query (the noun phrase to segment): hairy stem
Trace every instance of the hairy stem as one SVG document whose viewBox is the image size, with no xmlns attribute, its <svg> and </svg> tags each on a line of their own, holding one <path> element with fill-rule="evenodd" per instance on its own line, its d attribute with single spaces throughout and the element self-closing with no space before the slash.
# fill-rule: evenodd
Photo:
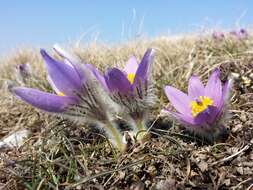
<svg viewBox="0 0 253 190">
<path fill-rule="evenodd" d="M 109 122 L 105 124 L 104 125 L 104 129 L 105 129 L 107 134 L 109 135 L 109 139 L 115 147 L 119 149 L 122 152 L 124 150 L 125 146 L 123 142 L 122 141 L 123 137 L 119 130 L 116 127 L 113 123 Z"/>
<path fill-rule="evenodd" d="M 144 123 L 143 125 L 143 120 L 141 119 L 136 119 L 135 121 L 136 125 L 136 129 L 139 131 L 147 130 L 146 129 Z"/>
</svg>

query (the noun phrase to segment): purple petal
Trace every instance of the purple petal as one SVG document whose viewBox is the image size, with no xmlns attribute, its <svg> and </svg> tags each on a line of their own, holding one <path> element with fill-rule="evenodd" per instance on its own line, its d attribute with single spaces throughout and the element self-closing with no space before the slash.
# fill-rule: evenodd
<svg viewBox="0 0 253 190">
<path fill-rule="evenodd" d="M 215 122 L 219 116 L 219 114 L 221 110 L 218 108 L 214 106 L 208 106 L 209 114 L 208 123 L 211 124 Z"/>
<path fill-rule="evenodd" d="M 133 55 L 128 61 L 123 70 L 128 74 L 135 74 L 138 68 L 138 64 L 136 59 Z"/>
<path fill-rule="evenodd" d="M 109 89 L 111 92 L 116 91 L 121 92 L 119 93 L 127 94 L 132 91 L 132 87 L 130 83 L 126 77 L 123 72 L 116 68 L 112 68 L 107 71 L 105 75 L 105 80 Z"/>
<path fill-rule="evenodd" d="M 75 70 L 78 74 L 81 81 L 85 82 L 86 80 L 86 79 L 83 72 L 82 71 L 84 64 L 79 63 L 81 62 L 79 58 L 70 54 L 67 52 L 57 44 L 55 44 L 53 48 L 57 54 L 61 56 L 61 57 L 64 58 L 63 62 L 72 67 L 74 67 Z"/>
<path fill-rule="evenodd" d="M 48 81 L 53 90 L 59 95 L 64 95 L 63 91 L 59 90 L 52 79 L 51 78 L 49 74 L 47 77 L 47 79 Z"/>
<path fill-rule="evenodd" d="M 27 103 L 35 107 L 48 112 L 52 112 L 57 113 L 65 111 L 69 105 L 71 105 L 77 103 L 76 99 L 72 97 L 63 96 L 59 96 L 52 94 L 44 92 L 34 89 L 22 87 L 15 87 L 11 89 L 11 92 L 16 96 Z"/>
<path fill-rule="evenodd" d="M 166 86 L 164 90 L 166 94 L 166 95 L 171 103 L 178 112 L 184 115 L 191 116 L 190 104 L 191 98 L 184 93 L 175 88 L 170 86 Z"/>
<path fill-rule="evenodd" d="M 206 111 L 202 111 L 204 112 L 200 112 L 194 119 L 194 123 L 195 121 L 196 125 L 203 126 L 203 125 L 207 125 L 207 121 L 209 117 L 209 113 Z"/>
<path fill-rule="evenodd" d="M 209 97 L 210 98 L 214 101 L 214 106 L 219 107 L 222 102 L 222 84 L 219 78 L 220 74 L 220 73 L 219 69 L 215 69 L 212 73 L 208 80 L 208 82 L 205 88 L 205 96 Z"/>
<path fill-rule="evenodd" d="M 208 127 L 210 123 L 210 112 L 202 112 L 195 117 L 195 118 L 188 116 L 184 114 L 177 113 L 166 110 L 169 114 L 182 124 L 186 126 L 193 127 L 199 127 L 204 126 Z M 213 112 L 213 110 L 209 110 L 212 112 Z"/>
<path fill-rule="evenodd" d="M 95 77 L 105 90 L 108 90 L 108 88 L 104 77 L 93 65 L 89 64 L 85 64 L 86 67 L 92 72 Z"/>
<path fill-rule="evenodd" d="M 42 50 L 41 51 L 41 55 L 43 56 L 46 66 L 50 80 L 51 84 L 56 87 L 56 89 L 63 93 L 67 95 L 73 95 L 76 91 L 80 91 L 81 87 L 81 80 L 75 68 L 70 65 L 69 63 L 61 62 L 55 60 L 46 53 L 46 51 Z"/>
<path fill-rule="evenodd" d="M 142 84 L 146 82 L 149 72 L 150 64 L 152 63 L 154 55 L 154 50 L 152 49 L 148 49 L 145 53 L 139 65 L 135 75 L 134 82 L 134 86 L 138 86 L 141 82 Z"/>
<path fill-rule="evenodd" d="M 208 106 L 208 108 L 203 111 L 196 116 L 195 119 L 196 124 L 200 125 L 205 124 L 212 124 L 216 119 L 218 115 L 219 111 L 220 110 L 216 107 L 214 106 Z"/>
<path fill-rule="evenodd" d="M 203 84 L 198 77 L 193 75 L 189 80 L 188 91 L 188 95 L 193 99 L 200 97 L 198 96 L 203 96 L 205 93 L 205 89 Z"/>
<path fill-rule="evenodd" d="M 182 124 L 187 126 L 188 125 L 195 125 L 194 119 L 191 117 L 187 115 L 174 112 L 168 111 L 167 111 L 169 114 Z"/>
</svg>

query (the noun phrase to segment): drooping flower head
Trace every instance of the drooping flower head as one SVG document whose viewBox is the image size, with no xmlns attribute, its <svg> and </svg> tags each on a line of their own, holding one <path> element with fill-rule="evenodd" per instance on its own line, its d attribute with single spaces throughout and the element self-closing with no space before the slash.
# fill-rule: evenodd
<svg viewBox="0 0 253 190">
<path fill-rule="evenodd" d="M 111 122 L 117 114 L 118 110 L 118 105 L 112 101 L 106 90 L 107 89 L 104 78 L 96 68 L 91 65 L 78 63 L 78 60 L 72 61 L 71 58 L 63 50 L 56 47 L 56 52 L 63 57 L 63 61 L 59 61 L 52 58 L 45 50 L 41 50 L 41 54 L 44 60 L 47 72 L 47 77 L 48 81 L 55 92 L 56 93 L 51 93 L 43 92 L 39 90 L 25 87 L 12 87 L 10 90 L 15 96 L 29 104 L 39 109 L 47 112 L 59 114 L 63 116 L 78 122 L 94 123 L 105 129 L 111 140 L 119 149 L 123 150 L 122 138 L 120 133 L 115 126 L 112 126 Z"/>
<path fill-rule="evenodd" d="M 139 130 L 145 130 L 144 123 L 144 119 L 147 113 L 154 104 L 154 94 L 152 91 L 152 83 L 150 74 L 151 66 L 152 61 L 153 63 L 154 49 L 148 49 L 145 53 L 139 65 L 135 57 L 130 58 L 122 71 L 117 68 L 110 69 L 105 73 L 105 77 L 106 83 L 113 99 L 118 103 L 124 107 L 126 111 L 132 118 L 135 122 L 136 128 L 137 128 L 135 132 Z"/>
<path fill-rule="evenodd" d="M 164 90 L 170 102 L 177 112 L 173 112 L 167 109 L 166 110 L 169 114 L 184 125 L 188 129 L 205 136 L 208 140 L 212 141 L 222 133 L 225 129 L 223 123 L 222 123 L 226 113 L 226 107 L 229 90 L 231 83 L 227 81 L 223 85 L 220 79 L 220 71 L 217 69 L 215 69 L 210 76 L 205 87 L 197 76 L 192 76 L 189 81 L 188 90 L 188 95 L 171 86 L 166 86 Z"/>
</svg>

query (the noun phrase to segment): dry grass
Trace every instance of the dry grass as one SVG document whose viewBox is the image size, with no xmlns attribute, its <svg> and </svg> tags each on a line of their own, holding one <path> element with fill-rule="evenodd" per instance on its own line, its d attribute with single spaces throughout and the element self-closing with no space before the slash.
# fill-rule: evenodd
<svg viewBox="0 0 253 190">
<path fill-rule="evenodd" d="M 243 41 L 227 38 L 221 42 L 215 42 L 208 36 L 204 37 L 190 36 L 179 39 L 159 38 L 147 41 L 141 40 L 127 43 L 112 47 L 94 44 L 89 44 L 84 47 L 74 47 L 70 50 L 84 62 L 93 64 L 103 70 L 108 67 L 114 65 L 122 67 L 130 55 L 134 54 L 140 59 L 147 47 L 153 47 L 156 51 L 155 61 L 153 65 L 153 74 L 155 85 L 158 90 L 159 103 L 153 113 L 154 119 L 161 108 L 168 104 L 162 90 L 164 85 L 168 84 L 185 90 L 188 77 L 193 73 L 200 75 L 203 80 L 207 79 L 208 75 L 213 68 L 219 66 L 222 71 L 222 77 L 226 78 L 232 72 L 238 74 L 233 91 L 231 110 L 232 118 L 226 125 L 231 131 L 229 137 L 222 142 L 211 145 L 203 144 L 199 139 L 189 136 L 179 129 L 177 124 L 171 122 L 164 118 L 159 118 L 154 125 L 151 138 L 143 144 L 137 144 L 128 152 L 119 155 L 113 150 L 104 136 L 97 133 L 95 129 L 84 126 L 77 126 L 67 121 L 40 112 L 12 97 L 6 88 L 6 81 L 12 81 L 17 84 L 15 73 L 15 65 L 28 62 L 32 66 L 33 76 L 25 82 L 25 86 L 38 88 L 47 91 L 52 91 L 46 80 L 41 58 L 36 50 L 22 50 L 7 59 L 0 62 L 0 138 L 20 128 L 27 128 L 33 132 L 23 146 L 14 150 L 1 150 L 0 177 L 3 189 L 125 189 L 223 189 L 247 189 L 253 182 L 252 176 L 253 170 L 253 153 L 252 148 L 253 140 L 253 112 L 252 108 L 253 96 L 252 78 L 253 58 L 253 37 Z"/>
</svg>

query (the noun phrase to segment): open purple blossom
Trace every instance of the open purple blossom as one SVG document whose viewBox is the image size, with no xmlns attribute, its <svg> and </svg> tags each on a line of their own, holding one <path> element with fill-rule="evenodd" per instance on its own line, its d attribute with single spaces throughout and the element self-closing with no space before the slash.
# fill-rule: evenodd
<svg viewBox="0 0 253 190">
<path fill-rule="evenodd" d="M 181 123 L 188 129 L 205 136 L 208 140 L 212 140 L 223 132 L 225 128 L 222 122 L 223 122 L 226 112 L 226 108 L 230 84 L 227 80 L 223 85 L 220 79 L 220 71 L 217 69 L 215 69 L 210 76 L 205 87 L 198 77 L 193 75 L 189 80 L 188 91 L 188 95 L 171 86 L 166 86 L 164 90 L 172 106 L 176 109 L 176 113 L 166 108 L 165 111 L 167 112 L 173 117 Z"/>
<path fill-rule="evenodd" d="M 81 123 L 85 122 L 86 123 L 95 124 L 102 128 L 107 134 L 114 145 L 121 150 L 124 150 L 123 138 L 120 132 L 114 125 L 113 121 L 119 109 L 117 104 L 113 102 L 108 93 L 104 78 L 98 70 L 91 65 L 78 63 L 78 61 L 74 60 L 62 50 L 56 47 L 56 52 L 63 57 L 63 61 L 59 61 L 52 58 L 45 50 L 41 50 L 41 54 L 43 58 L 47 72 L 47 79 L 55 93 L 44 92 L 39 90 L 25 87 L 12 87 L 10 90 L 16 97 L 33 106 L 41 110 L 59 115 Z"/>
<path fill-rule="evenodd" d="M 145 131 L 145 118 L 148 111 L 153 106 L 154 102 L 154 96 L 151 79 L 150 72 L 151 63 L 153 62 L 154 50 L 149 48 L 145 53 L 139 65 L 135 57 L 130 58 L 122 71 L 118 68 L 114 68 L 108 69 L 105 75 L 105 80 L 111 95 L 115 101 L 125 108 L 127 114 L 131 116 L 133 123 L 134 130 L 135 135 L 138 131 Z"/>
<path fill-rule="evenodd" d="M 247 39 L 249 35 L 246 29 L 242 28 L 239 30 L 234 30 L 229 33 L 236 38 L 238 40 L 242 40 Z"/>
</svg>

